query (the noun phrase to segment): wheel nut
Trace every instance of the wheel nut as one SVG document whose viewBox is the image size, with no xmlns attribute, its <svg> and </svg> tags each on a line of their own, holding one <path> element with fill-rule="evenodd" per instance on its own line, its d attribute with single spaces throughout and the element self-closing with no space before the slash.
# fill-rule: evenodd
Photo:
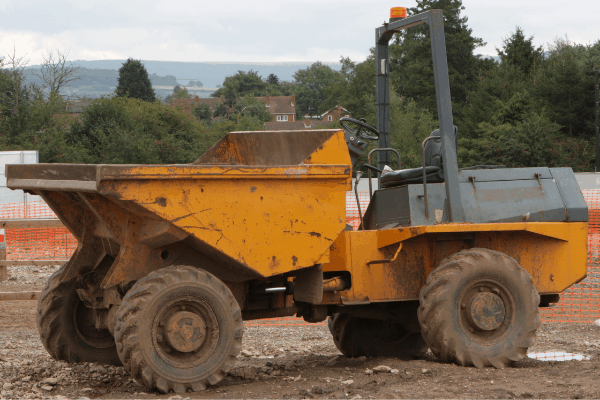
<svg viewBox="0 0 600 400">
<path fill-rule="evenodd" d="M 164 322 L 160 321 L 162 322 L 159 322 L 159 326 L 162 327 L 164 327 Z"/>
<path fill-rule="evenodd" d="M 461 306 L 462 309 L 465 309 L 466 308 L 466 304 L 464 303 L 462 303 Z"/>
<path fill-rule="evenodd" d="M 181 310 L 185 311 L 186 310 L 186 306 L 184 305 L 182 305 L 181 308 Z"/>
<path fill-rule="evenodd" d="M 499 289 L 497 288 L 493 288 L 492 291 L 494 294 L 499 294 Z"/>
<path fill-rule="evenodd" d="M 484 287 L 479 287 L 479 292 L 482 292 L 486 289 Z"/>
<path fill-rule="evenodd" d="M 165 349 L 167 353 L 170 353 L 171 351 L 171 349 L 167 347 L 166 349 Z"/>
<path fill-rule="evenodd" d="M 162 342 L 163 340 L 162 336 L 161 335 L 157 335 L 157 342 Z"/>
</svg>

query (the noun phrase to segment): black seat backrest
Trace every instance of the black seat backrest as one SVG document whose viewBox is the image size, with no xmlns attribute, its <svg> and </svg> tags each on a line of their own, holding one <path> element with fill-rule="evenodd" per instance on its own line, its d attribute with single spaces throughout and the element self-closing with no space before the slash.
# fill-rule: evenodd
<svg viewBox="0 0 600 400">
<path fill-rule="evenodd" d="M 443 168 L 443 164 L 441 150 L 441 145 L 440 130 L 436 129 L 431 133 L 430 137 L 437 137 L 440 139 L 435 139 L 428 141 L 425 147 L 424 154 L 425 152 L 425 166 L 434 166 L 438 167 Z M 455 125 L 453 131 L 455 143 L 455 148 L 458 148 L 457 143 L 458 129 Z"/>
</svg>

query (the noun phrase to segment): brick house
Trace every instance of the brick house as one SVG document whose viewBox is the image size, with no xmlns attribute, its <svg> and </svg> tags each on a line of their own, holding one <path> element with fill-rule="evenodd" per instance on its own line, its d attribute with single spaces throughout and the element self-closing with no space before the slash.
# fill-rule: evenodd
<svg viewBox="0 0 600 400">
<path fill-rule="evenodd" d="M 347 109 L 343 108 L 338 102 L 338 105 L 335 107 L 327 111 L 320 116 L 321 121 L 329 122 L 336 121 L 343 117 L 348 117 L 352 118 L 352 116 Z"/>
<path fill-rule="evenodd" d="M 343 117 L 352 117 L 352 115 L 344 108 L 339 105 L 318 116 L 313 116 L 305 115 L 303 121 L 291 121 L 285 122 L 279 121 L 265 122 L 265 130 L 273 131 L 274 130 L 292 130 L 315 129 L 326 129 L 329 125 Z"/>
</svg>

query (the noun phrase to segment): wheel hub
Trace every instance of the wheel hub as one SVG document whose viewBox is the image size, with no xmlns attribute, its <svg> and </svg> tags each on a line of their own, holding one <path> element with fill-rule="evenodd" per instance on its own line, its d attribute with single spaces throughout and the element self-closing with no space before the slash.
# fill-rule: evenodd
<svg viewBox="0 0 600 400">
<path fill-rule="evenodd" d="M 207 302 L 192 296 L 180 296 L 172 299 L 163 305 L 157 313 L 153 323 L 152 333 L 154 346 L 163 361 L 177 368 L 191 368 L 200 364 L 213 354 L 219 342 L 219 321 L 214 311 Z"/>
<path fill-rule="evenodd" d="M 202 345 L 206 337 L 206 325 L 203 319 L 198 315 L 192 312 L 186 311 L 178 311 L 171 316 L 167 322 L 165 331 L 168 344 L 176 350 L 182 352 L 187 353 L 195 351 Z"/>
<path fill-rule="evenodd" d="M 506 312 L 502 299 L 496 294 L 489 292 L 481 292 L 474 295 L 471 299 L 468 308 L 467 316 L 470 321 L 481 330 L 490 331 L 498 328 L 504 320 Z"/>
</svg>

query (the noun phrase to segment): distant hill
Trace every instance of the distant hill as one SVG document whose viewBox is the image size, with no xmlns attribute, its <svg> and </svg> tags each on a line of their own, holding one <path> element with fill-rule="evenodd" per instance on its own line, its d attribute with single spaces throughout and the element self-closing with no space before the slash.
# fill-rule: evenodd
<svg viewBox="0 0 600 400">
<path fill-rule="evenodd" d="M 109 95 L 115 90 L 118 80 L 118 70 L 110 69 L 93 69 L 84 67 L 80 67 L 77 74 L 82 78 L 71 82 L 68 86 L 61 88 L 61 94 L 71 97 L 89 97 L 94 98 L 105 95 Z M 175 76 L 170 75 L 164 76 L 160 76 L 156 74 L 150 73 L 149 77 L 153 86 L 158 87 L 172 87 L 178 84 Z M 28 85 L 32 83 L 43 87 L 43 82 L 36 74 L 40 75 L 39 65 L 25 68 L 24 73 Z M 156 94 L 164 97 L 172 92 L 172 90 L 156 89 Z"/>
<path fill-rule="evenodd" d="M 178 84 L 187 85 L 190 80 L 197 80 L 201 81 L 205 89 L 214 88 L 210 90 L 202 90 L 196 87 L 193 93 L 202 97 L 207 97 L 224 81 L 225 77 L 236 74 L 240 70 L 245 71 L 254 70 L 265 79 L 272 72 L 282 81 L 291 81 L 295 72 L 310 66 L 312 62 L 261 63 L 227 62 L 188 62 L 154 61 L 142 60 L 149 74 L 150 79 L 157 95 L 164 97 L 172 93 L 172 87 Z M 126 60 L 102 60 L 94 61 L 76 60 L 75 63 L 80 66 L 79 73 L 82 79 L 73 82 L 60 92 L 70 97 L 90 97 L 94 98 L 112 93 L 117 86 L 118 70 Z M 39 71 L 40 65 L 33 65 L 25 69 L 27 82 L 41 85 L 41 81 L 33 74 Z M 338 71 L 341 67 L 339 63 L 323 63 Z"/>
<path fill-rule="evenodd" d="M 175 76 L 177 80 L 180 84 L 186 84 L 190 80 L 200 80 L 205 87 L 213 88 L 223 83 L 225 77 L 236 74 L 238 70 L 246 71 L 253 70 L 264 78 L 273 72 L 280 80 L 288 81 L 292 80 L 294 74 L 297 70 L 306 68 L 314 62 L 292 62 L 270 63 L 230 62 L 185 62 L 163 61 L 142 60 L 149 74 L 156 74 L 160 76 Z M 91 61 L 77 60 L 76 63 L 82 67 L 93 69 L 107 69 L 118 70 L 126 60 L 105 60 Z M 338 71 L 342 66 L 338 63 L 323 63 Z"/>
</svg>

